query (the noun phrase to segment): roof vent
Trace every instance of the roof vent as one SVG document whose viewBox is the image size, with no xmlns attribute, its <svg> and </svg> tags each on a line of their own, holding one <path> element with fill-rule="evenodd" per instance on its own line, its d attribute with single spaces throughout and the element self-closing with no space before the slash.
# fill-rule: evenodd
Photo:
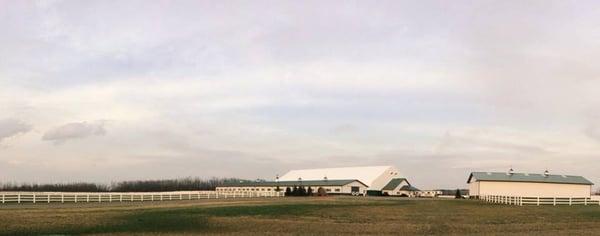
<svg viewBox="0 0 600 236">
<path fill-rule="evenodd" d="M 547 177 L 550 175 L 549 171 L 547 170 L 544 171 L 544 176 Z"/>
</svg>

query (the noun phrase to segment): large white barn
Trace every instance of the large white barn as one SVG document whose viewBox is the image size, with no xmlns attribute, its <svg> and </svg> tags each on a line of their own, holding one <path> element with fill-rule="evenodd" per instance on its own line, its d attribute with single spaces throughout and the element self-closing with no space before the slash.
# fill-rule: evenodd
<svg viewBox="0 0 600 236">
<path fill-rule="evenodd" d="M 334 168 L 312 169 L 292 170 L 279 178 L 280 181 L 296 181 L 300 179 L 303 180 L 319 180 L 328 179 L 332 180 L 336 179 L 340 180 L 347 179 L 355 179 L 367 185 L 369 190 L 374 190 L 381 191 L 392 179 L 401 177 L 398 170 L 392 166 L 365 166 L 363 167 L 350 167 Z"/>
<path fill-rule="evenodd" d="M 471 173 L 467 181 L 469 185 L 469 193 L 471 197 L 492 196 L 490 195 L 503 196 L 540 197 L 590 197 L 593 183 L 581 176 L 563 175 L 550 175 L 547 171 L 543 174 L 516 173 L 508 172 L 475 172 Z"/>
</svg>

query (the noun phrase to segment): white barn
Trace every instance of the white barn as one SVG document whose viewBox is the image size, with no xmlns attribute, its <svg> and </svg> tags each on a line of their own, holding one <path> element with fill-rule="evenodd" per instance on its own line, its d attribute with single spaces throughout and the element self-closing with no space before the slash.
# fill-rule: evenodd
<svg viewBox="0 0 600 236">
<path fill-rule="evenodd" d="M 500 196 L 542 197 L 590 197 L 593 183 L 581 176 L 563 175 L 550 175 L 547 171 L 543 174 L 513 173 L 511 171 L 507 172 L 474 172 L 470 174 L 467 182 L 469 185 L 469 196 L 474 197 L 489 196 L 493 195 Z"/>
<path fill-rule="evenodd" d="M 369 190 L 382 190 L 392 179 L 400 177 L 399 170 L 392 166 L 365 166 L 363 167 L 350 167 L 334 168 L 312 169 L 292 170 L 279 178 L 280 181 L 296 181 L 300 179 L 305 180 L 342 179 L 355 179 L 367 185 Z"/>
</svg>

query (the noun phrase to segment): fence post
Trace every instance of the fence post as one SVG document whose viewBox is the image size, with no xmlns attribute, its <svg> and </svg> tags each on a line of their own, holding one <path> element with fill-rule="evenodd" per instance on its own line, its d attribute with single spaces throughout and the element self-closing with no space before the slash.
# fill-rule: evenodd
<svg viewBox="0 0 600 236">
<path fill-rule="evenodd" d="M 17 202 L 20 203 L 21 203 L 21 194 L 18 194 L 17 197 Z"/>
<path fill-rule="evenodd" d="M 556 206 L 556 197 L 554 197 L 553 200 L 553 205 Z"/>
<path fill-rule="evenodd" d="M 588 206 L 587 205 L 587 197 L 585 197 L 584 200 L 584 205 Z"/>
<path fill-rule="evenodd" d="M 74 196 L 74 202 L 77 203 L 78 201 L 77 202 L 78 198 L 77 200 L 78 195 L 76 193 Z"/>
<path fill-rule="evenodd" d="M 36 196 L 37 195 L 33 194 L 33 203 L 36 203 Z"/>
<path fill-rule="evenodd" d="M 569 204 L 571 207 L 572 203 L 572 197 L 569 197 Z"/>
<path fill-rule="evenodd" d="M 52 195 L 48 194 L 47 197 L 47 202 L 50 203 L 50 196 Z"/>
<path fill-rule="evenodd" d="M 2 202 L 4 205 L 5 201 L 5 196 L 6 195 L 2 194 Z"/>
<path fill-rule="evenodd" d="M 537 200 L 537 206 L 541 205 L 540 204 L 540 198 L 538 195 Z"/>
<path fill-rule="evenodd" d="M 119 199 L 120 202 L 122 202 L 123 198 L 122 200 L 123 195 L 121 193 Z"/>
</svg>

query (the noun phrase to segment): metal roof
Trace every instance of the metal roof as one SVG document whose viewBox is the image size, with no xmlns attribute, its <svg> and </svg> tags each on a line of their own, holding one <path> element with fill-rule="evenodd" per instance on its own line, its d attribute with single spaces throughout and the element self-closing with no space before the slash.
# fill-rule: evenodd
<svg viewBox="0 0 600 236">
<path fill-rule="evenodd" d="M 394 166 L 359 166 L 355 167 L 324 168 L 318 169 L 309 169 L 291 170 L 280 178 L 281 181 L 294 181 L 301 177 L 304 180 L 321 180 L 326 177 L 329 179 L 336 179 L 340 180 L 349 179 L 355 179 L 359 180 L 370 187 L 373 187 L 374 183 L 382 176 L 389 176 L 390 178 L 397 177 L 401 177 L 399 172 Z"/>
<path fill-rule="evenodd" d="M 487 181 L 510 182 L 523 182 L 546 183 L 571 184 L 592 185 L 594 184 L 582 176 L 562 175 L 549 175 L 539 174 L 517 173 L 510 174 L 503 172 L 472 172 L 469 177 L 467 183 L 471 183 L 472 180 L 477 181 Z"/>
<path fill-rule="evenodd" d="M 349 179 L 347 180 L 314 180 L 292 181 L 265 181 L 259 182 L 251 181 L 237 182 L 233 182 L 225 183 L 217 187 L 265 187 L 288 186 L 341 186 L 349 184 L 353 182 L 357 182 L 367 187 L 369 187 L 357 179 Z"/>
<path fill-rule="evenodd" d="M 395 189 L 404 181 L 408 182 L 406 178 L 395 178 L 391 180 L 390 181 L 390 182 L 381 189 L 383 190 L 393 190 Z"/>
<path fill-rule="evenodd" d="M 421 191 L 417 188 L 409 185 L 406 185 L 402 187 L 401 186 L 400 190 L 409 191 Z"/>
</svg>

